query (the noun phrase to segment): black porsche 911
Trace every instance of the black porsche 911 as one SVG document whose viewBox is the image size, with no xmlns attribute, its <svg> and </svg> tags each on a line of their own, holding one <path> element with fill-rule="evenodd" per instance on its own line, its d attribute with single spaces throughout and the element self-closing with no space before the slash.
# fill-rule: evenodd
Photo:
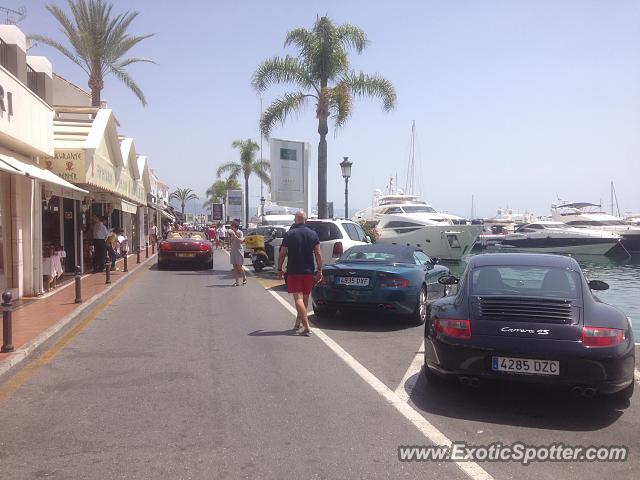
<svg viewBox="0 0 640 480">
<path fill-rule="evenodd" d="M 431 305 L 429 318 L 425 325 L 425 359 L 424 372 L 428 381 L 435 381 L 444 376 L 456 376 L 464 385 L 475 385 L 490 379 L 564 385 L 569 386 L 575 395 L 591 397 L 599 393 L 629 398 L 633 395 L 634 385 L 635 351 L 633 333 L 630 321 L 620 310 L 599 300 L 590 290 L 607 290 L 608 284 L 597 280 L 587 281 L 577 262 L 568 256 L 512 253 L 479 255 L 471 258 L 461 278 L 446 275 L 439 280 L 443 284 L 458 284 L 457 292 L 451 296 L 437 300 Z"/>
</svg>

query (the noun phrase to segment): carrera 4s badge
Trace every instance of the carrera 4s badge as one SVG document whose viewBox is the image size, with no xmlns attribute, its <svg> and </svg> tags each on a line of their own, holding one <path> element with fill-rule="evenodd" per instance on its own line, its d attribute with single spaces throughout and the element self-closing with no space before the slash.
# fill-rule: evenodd
<svg viewBox="0 0 640 480">
<path fill-rule="evenodd" d="M 538 330 L 531 329 L 527 329 L 507 327 L 503 327 L 501 330 L 502 332 L 513 333 L 522 333 L 542 335 L 548 335 L 550 330 L 546 329 L 536 329 Z"/>
</svg>

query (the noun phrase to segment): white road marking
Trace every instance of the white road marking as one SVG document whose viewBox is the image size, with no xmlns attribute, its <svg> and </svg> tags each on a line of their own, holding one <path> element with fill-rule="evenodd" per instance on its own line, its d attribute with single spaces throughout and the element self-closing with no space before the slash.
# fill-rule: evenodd
<svg viewBox="0 0 640 480">
<path fill-rule="evenodd" d="M 435 445 L 452 445 L 452 441 L 450 440 L 402 398 L 390 389 L 352 356 L 319 328 L 313 328 L 314 336 L 324 343 L 370 386 L 409 421 L 429 440 Z M 475 462 L 460 461 L 455 463 L 467 476 L 474 480 L 493 480 L 493 477 Z M 275 292 L 268 290 L 268 292 L 292 314 L 297 315 L 294 307 Z"/>
<path fill-rule="evenodd" d="M 424 357 L 424 341 L 423 341 L 417 353 L 394 393 L 405 402 L 408 402 L 411 393 L 416 383 L 419 374 L 422 368 Z"/>
</svg>

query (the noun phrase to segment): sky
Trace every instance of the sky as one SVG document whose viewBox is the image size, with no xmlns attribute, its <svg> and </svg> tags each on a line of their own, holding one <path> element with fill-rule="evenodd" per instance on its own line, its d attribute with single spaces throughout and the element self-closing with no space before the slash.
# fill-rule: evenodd
<svg viewBox="0 0 640 480">
<path fill-rule="evenodd" d="M 366 32 L 371 43 L 361 55 L 351 54 L 351 68 L 383 75 L 393 83 L 399 96 L 396 109 L 384 113 L 378 100 L 356 100 L 353 116 L 345 127 L 328 134 L 328 199 L 334 201 L 337 214 L 343 214 L 344 184 L 338 165 L 345 155 L 353 162 L 349 201 L 351 211 L 369 206 L 375 189 L 384 189 L 390 176 L 397 176 L 400 189 L 404 187 L 410 155 L 411 125 L 415 120 L 415 193 L 439 210 L 470 217 L 473 195 L 476 216 L 491 217 L 499 207 L 548 216 L 551 204 L 560 200 L 600 202 L 610 210 L 610 184 L 613 180 L 621 211 L 640 211 L 640 1 L 559 0 L 313 1 L 114 0 L 115 11 L 136 10 L 141 13 L 130 28 L 133 34 L 156 33 L 131 51 L 137 56 L 152 58 L 157 64 L 134 64 L 129 71 L 146 94 L 149 105 L 144 109 L 135 96 L 114 78 L 107 78 L 103 95 L 121 123 L 120 132 L 135 139 L 137 152 L 147 154 L 151 167 L 170 187 L 190 187 L 203 197 L 219 165 L 240 158 L 231 145 L 233 139 L 259 139 L 260 96 L 250 87 L 251 76 L 263 59 L 296 51 L 282 47 L 286 32 L 297 27 L 310 28 L 318 15 L 328 15 L 334 22 L 355 24 Z M 312 104 L 305 111 L 274 130 L 272 136 L 310 142 L 310 183 L 312 204 L 317 200 L 317 122 Z M 65 6 L 64 0 L 1 0 L 0 5 L 11 8 L 26 7 L 27 15 L 20 25 L 26 34 L 37 33 L 63 40 L 56 23 L 44 7 L 47 2 Z M 35 45 L 28 54 L 49 56 L 55 72 L 85 88 L 87 79 L 81 69 L 47 45 Z M 259 181 L 250 182 L 251 205 L 257 204 L 260 193 Z M 263 94 L 265 106 L 288 88 L 275 88 Z M 264 159 L 270 152 L 264 141 Z"/>
</svg>

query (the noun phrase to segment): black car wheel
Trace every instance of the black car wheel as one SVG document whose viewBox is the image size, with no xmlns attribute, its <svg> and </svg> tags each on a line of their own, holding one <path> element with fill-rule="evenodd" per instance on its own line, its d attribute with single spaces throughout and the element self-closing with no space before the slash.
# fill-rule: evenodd
<svg viewBox="0 0 640 480">
<path fill-rule="evenodd" d="M 427 291 L 425 286 L 422 286 L 417 302 L 415 309 L 411 317 L 412 322 L 416 325 L 421 325 L 425 323 L 427 317 L 428 311 Z"/>
<path fill-rule="evenodd" d="M 205 269 L 207 270 L 211 270 L 215 267 L 214 266 L 213 258 L 205 265 Z"/>
<path fill-rule="evenodd" d="M 167 268 L 166 264 L 163 262 L 158 261 L 157 266 L 158 270 L 166 270 Z"/>
</svg>

